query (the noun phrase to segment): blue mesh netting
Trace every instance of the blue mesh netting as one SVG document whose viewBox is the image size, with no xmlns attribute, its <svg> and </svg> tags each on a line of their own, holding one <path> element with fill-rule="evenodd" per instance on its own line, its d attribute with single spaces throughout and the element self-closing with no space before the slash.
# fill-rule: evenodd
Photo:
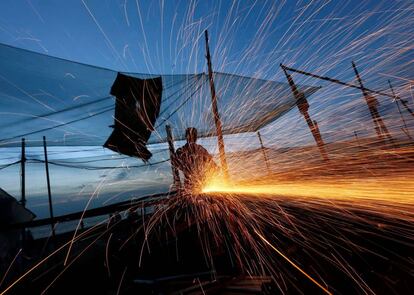
<svg viewBox="0 0 414 295">
<path fill-rule="evenodd" d="M 115 98 L 108 94 L 117 74 L 115 71 L 77 63 L 0 44 L 0 130 L 0 146 L 20 146 L 20 138 L 25 137 L 28 146 L 38 146 L 42 144 L 41 137 L 46 135 L 49 145 L 64 146 L 100 146 L 105 142 L 112 130 Z M 254 131 L 271 122 L 296 105 L 288 84 L 221 73 L 213 73 L 218 97 L 218 103 L 225 134 Z M 155 129 L 148 143 L 158 143 L 166 140 L 165 125 L 171 124 L 176 139 L 182 139 L 186 128 L 190 126 L 198 128 L 200 136 L 215 136 L 215 127 L 211 112 L 211 98 L 207 75 L 203 73 L 198 74 L 156 75 L 129 73 L 126 74 L 137 78 L 162 77 L 163 89 L 160 114 L 155 124 Z M 302 86 L 301 90 L 309 96 L 319 88 Z"/>
</svg>

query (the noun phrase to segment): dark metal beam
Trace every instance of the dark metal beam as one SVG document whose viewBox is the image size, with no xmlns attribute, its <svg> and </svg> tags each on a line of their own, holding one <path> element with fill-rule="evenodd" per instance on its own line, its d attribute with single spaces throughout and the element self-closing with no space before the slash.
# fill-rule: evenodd
<svg viewBox="0 0 414 295">
<path fill-rule="evenodd" d="M 55 233 L 53 208 L 51 192 L 50 179 L 48 163 L 48 158 L 46 141 L 46 137 L 44 135 L 43 137 L 43 146 L 44 150 L 45 166 L 46 175 L 47 185 L 48 194 L 49 208 L 50 216 L 51 224 L 50 222 L 52 232 L 52 236 L 55 241 L 56 234 Z"/>
<path fill-rule="evenodd" d="M 26 196 L 25 191 L 26 193 L 25 186 L 25 165 L 26 161 L 25 150 L 25 138 L 22 138 L 21 143 L 21 185 L 21 198 L 20 202 L 23 206 L 24 208 L 26 205 Z"/>
<path fill-rule="evenodd" d="M 171 165 L 173 178 L 173 182 L 176 190 L 179 190 L 181 187 L 181 183 L 178 169 L 175 165 L 175 160 L 174 162 L 175 156 L 175 149 L 174 145 L 172 132 L 171 127 L 170 125 L 166 125 L 167 141 L 168 141 L 170 157 L 171 161 Z"/>
<path fill-rule="evenodd" d="M 105 206 L 59 216 L 55 216 L 53 221 L 56 223 L 61 223 L 66 222 L 93 217 L 106 215 L 112 213 L 124 211 L 132 209 L 137 209 L 143 206 L 152 206 L 164 202 L 168 198 L 176 196 L 177 192 L 175 191 L 169 191 L 171 192 L 151 195 L 140 197 L 140 199 L 132 200 L 125 201 Z M 50 218 L 45 218 L 43 219 L 37 219 L 32 221 L 20 223 L 10 224 L 4 224 L 0 225 L 0 232 L 5 231 L 16 229 L 20 229 L 29 228 L 48 225 L 52 222 Z"/>
<path fill-rule="evenodd" d="M 365 99 L 373 122 L 374 124 L 375 130 L 380 140 L 384 140 L 386 138 L 393 143 L 393 139 L 386 126 L 378 110 L 378 106 L 379 104 L 376 98 L 368 93 L 367 89 L 364 86 L 361 78 L 357 69 L 356 65 L 352 60 L 352 64 L 358 83 L 360 84 L 360 88 Z"/>
<path fill-rule="evenodd" d="M 381 91 L 378 91 L 363 87 L 344 82 L 343 82 L 339 80 L 324 76 L 317 75 L 312 73 L 300 70 L 285 66 L 286 65 L 281 65 L 281 67 L 289 71 L 298 73 L 307 76 L 339 84 L 345 86 L 358 89 L 369 92 L 375 94 L 384 96 L 389 97 L 396 100 L 399 100 L 406 110 L 414 117 L 414 111 L 410 108 L 405 100 L 398 96 L 393 93 L 392 95 Z"/>
<path fill-rule="evenodd" d="M 339 80 L 324 76 L 317 75 L 312 73 L 300 70 L 285 66 L 285 65 L 281 64 L 282 69 L 284 69 L 288 71 L 294 72 L 307 76 L 331 82 L 345 86 L 358 89 L 376 94 L 381 95 L 395 99 L 400 97 L 396 96 L 380 91 L 378 91 L 363 87 L 344 82 L 343 82 Z"/>
<path fill-rule="evenodd" d="M 308 111 L 309 107 L 309 104 L 304 93 L 299 91 L 290 74 L 287 73 L 287 68 L 280 64 L 281 67 L 287 79 L 290 86 L 295 99 L 296 99 L 296 104 L 301 114 L 302 114 L 306 121 L 310 130 L 319 149 L 322 157 L 325 161 L 329 161 L 329 158 L 325 149 L 325 144 L 320 133 L 317 122 L 311 119 Z"/>
<path fill-rule="evenodd" d="M 257 133 L 261 147 L 262 152 L 264 157 L 265 162 L 268 174 L 272 173 L 271 172 L 269 164 L 268 159 L 264 145 L 262 139 L 260 132 L 258 131 Z"/>
<path fill-rule="evenodd" d="M 215 123 L 216 126 L 218 143 L 219 153 L 222 171 L 226 180 L 229 180 L 228 166 L 227 163 L 225 152 L 224 142 L 222 130 L 222 124 L 219 113 L 217 103 L 217 98 L 215 89 L 211 59 L 209 45 L 208 31 L 206 29 L 205 32 L 206 56 L 208 67 L 208 72 L 212 101 L 212 110 Z"/>
</svg>

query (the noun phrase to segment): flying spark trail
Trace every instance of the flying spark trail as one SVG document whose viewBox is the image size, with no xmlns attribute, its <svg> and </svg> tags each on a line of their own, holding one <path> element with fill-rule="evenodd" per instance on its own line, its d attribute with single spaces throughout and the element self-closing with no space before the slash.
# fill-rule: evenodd
<svg viewBox="0 0 414 295">
<path fill-rule="evenodd" d="M 327 288 L 323 286 L 309 275 L 305 272 L 298 266 L 281 252 L 273 245 L 262 236 L 261 234 L 257 233 L 258 236 L 267 244 L 294 267 L 304 275 L 316 285 L 320 288 L 327 294 L 332 294 Z"/>
</svg>

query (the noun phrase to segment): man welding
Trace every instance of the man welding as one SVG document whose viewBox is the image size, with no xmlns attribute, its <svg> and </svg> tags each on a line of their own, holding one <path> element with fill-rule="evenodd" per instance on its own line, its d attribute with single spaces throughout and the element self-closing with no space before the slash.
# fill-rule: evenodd
<svg viewBox="0 0 414 295">
<path fill-rule="evenodd" d="M 185 178 L 184 187 L 187 190 L 196 191 L 200 191 L 207 178 L 208 175 L 212 175 L 218 172 L 218 167 L 214 161 L 213 158 L 204 147 L 196 143 L 197 139 L 197 128 L 191 127 L 186 129 L 186 137 L 187 143 L 182 147 L 177 150 L 173 158 L 173 162 L 176 167 L 183 172 Z"/>
</svg>

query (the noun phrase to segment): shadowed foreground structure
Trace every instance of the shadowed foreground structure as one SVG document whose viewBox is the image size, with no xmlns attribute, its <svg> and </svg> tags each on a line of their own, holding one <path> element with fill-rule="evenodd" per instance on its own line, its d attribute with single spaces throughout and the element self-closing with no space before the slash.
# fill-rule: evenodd
<svg viewBox="0 0 414 295">
<path fill-rule="evenodd" d="M 76 293 L 115 294 L 210 294 L 316 294 L 324 292 L 289 263 L 290 261 L 333 294 L 375 293 L 380 294 L 408 294 L 412 286 L 412 273 L 413 205 L 376 204 L 387 208 L 385 213 L 369 212 L 365 206 L 370 206 L 370 200 L 362 201 L 357 205 L 346 200 L 339 201 L 284 197 L 275 195 L 214 193 L 203 195 L 172 195 L 168 198 L 129 206 L 127 217 L 121 221 L 114 217 L 100 225 L 78 232 L 70 249 L 73 232 L 58 236 L 55 247 L 60 250 L 46 260 L 9 290 L 8 294 L 38 294 L 45 290 L 47 294 L 72 294 Z M 32 253 L 45 253 L 20 261 L 27 269 L 42 257 L 47 257 L 50 241 L 37 239 Z M 3 283 L 2 288 L 13 283 L 19 277 L 10 275 Z M 152 213 L 140 216 L 146 206 Z M 401 212 L 399 216 L 392 213 Z"/>
</svg>

